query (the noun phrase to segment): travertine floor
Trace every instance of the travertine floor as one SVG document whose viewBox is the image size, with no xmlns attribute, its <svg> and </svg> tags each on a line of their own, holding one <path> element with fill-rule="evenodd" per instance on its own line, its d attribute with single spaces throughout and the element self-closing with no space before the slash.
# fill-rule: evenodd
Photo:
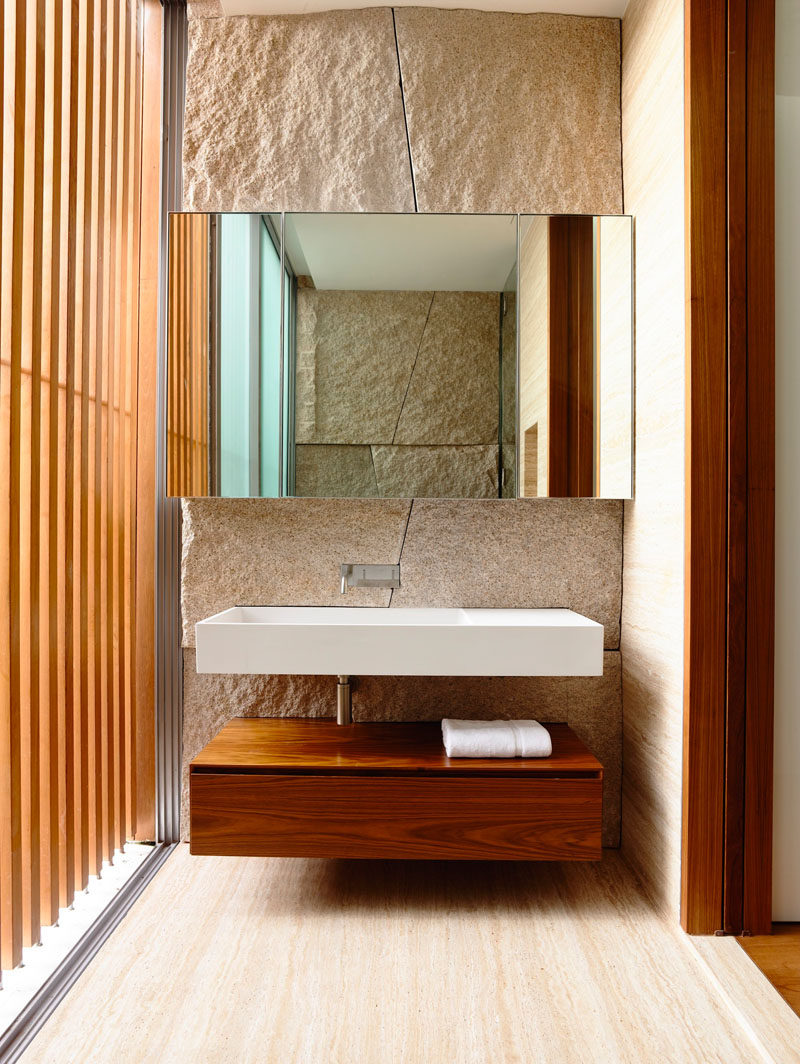
<svg viewBox="0 0 800 1064">
<path fill-rule="evenodd" d="M 721 991 L 681 932 L 652 911 L 617 853 L 607 853 L 601 865 L 481 864 L 195 858 L 180 846 L 23 1057 L 24 1064 L 120 1064 L 218 1062 L 280 1064 L 565 1064 L 593 1062 L 789 1062 L 800 1059 L 800 1039 L 782 1041 L 784 1015 L 797 1019 L 753 967 L 761 1005 L 780 1034 L 781 1057 L 766 1050 L 750 1023 L 739 1021 L 732 998 Z"/>
</svg>

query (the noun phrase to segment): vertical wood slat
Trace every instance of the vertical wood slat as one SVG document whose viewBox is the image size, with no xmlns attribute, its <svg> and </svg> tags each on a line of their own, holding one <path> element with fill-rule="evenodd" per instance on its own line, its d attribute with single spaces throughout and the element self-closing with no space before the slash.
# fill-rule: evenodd
<svg viewBox="0 0 800 1064">
<path fill-rule="evenodd" d="M 26 108 L 26 174 L 23 206 L 26 254 L 22 295 L 23 330 L 21 438 L 30 442 L 20 448 L 20 593 L 19 604 L 21 628 L 20 707 L 23 724 L 23 946 L 35 945 L 40 941 L 41 921 L 40 903 L 41 863 L 40 739 L 41 716 L 39 663 L 40 591 L 40 508 L 41 464 L 38 457 L 41 447 L 42 338 L 42 226 L 44 146 L 44 0 L 28 0 L 27 98 L 31 101 Z"/>
<path fill-rule="evenodd" d="M 8 706 L 8 678 L 10 649 L 6 640 L 8 625 L 8 557 L 1 549 L 3 559 L 0 563 L 0 766 L 7 767 L 10 762 L 10 751 L 8 747 L 10 716 Z M 0 962 L 4 946 L 3 925 L 7 915 L 8 891 L 10 883 L 10 867 L 6 868 L 6 855 L 8 847 L 7 831 L 10 835 L 11 817 L 9 778 L 7 773 L 0 780 Z M 3 266 L 5 218 L 4 214 L 6 101 L 5 88 L 5 72 L 6 22 L 5 5 L 0 5 L 0 272 Z M 5 339 L 3 304 L 4 287 L 0 279 L 0 468 L 7 457 L 4 409 L 4 388 L 6 372 L 1 352 L 5 350 L 3 343 Z M 7 512 L 6 489 L 0 487 L 0 548 L 7 542 L 6 523 L 3 516 Z M 2 970 L 0 966 L 0 989 L 2 989 Z"/>
<path fill-rule="evenodd" d="M 726 560 L 727 501 L 726 423 L 727 419 L 727 282 L 726 199 L 718 193 L 726 185 L 726 0 L 690 1 L 685 5 L 686 314 L 687 384 L 686 428 L 685 593 L 683 773 L 681 893 L 681 924 L 688 933 L 709 934 L 720 928 L 723 920 L 724 760 L 727 565 Z"/>
<path fill-rule="evenodd" d="M 747 577 L 747 308 L 746 241 L 747 190 L 746 167 L 746 93 L 747 21 L 746 2 L 727 3 L 727 122 L 728 274 L 728 356 L 727 511 L 728 533 L 727 577 L 727 663 L 725 767 L 725 809 L 723 929 L 737 935 L 742 929 L 743 877 L 743 790 L 745 766 Z"/>
<path fill-rule="evenodd" d="M 774 709 L 775 528 L 775 8 L 775 0 L 747 0 L 747 280 L 748 302 L 747 331 L 748 357 L 747 383 L 748 473 L 747 704 L 744 851 L 743 927 L 755 934 L 772 931 L 772 872 Z"/>
<path fill-rule="evenodd" d="M 153 554 L 140 551 L 136 525 L 153 527 L 154 495 L 139 495 L 155 456 L 155 394 L 140 386 L 140 374 L 154 378 L 156 346 L 142 346 L 140 285 L 143 240 L 151 263 L 156 249 L 158 199 L 143 200 L 144 140 L 151 170 L 160 157 L 159 112 L 143 103 L 160 94 L 160 7 L 147 0 L 20 0 L 0 6 L 0 88 L 2 96 L 0 199 L 0 461 L 5 474 L 0 479 L 0 957 L 4 968 L 20 963 L 23 946 L 38 941 L 41 931 L 129 837 L 154 837 L 154 749 L 137 746 L 137 735 L 153 733 L 154 675 L 137 669 L 137 638 L 153 625 L 153 592 L 137 601 L 136 587 L 154 584 Z M 151 30 L 144 55 L 144 8 Z M 152 440 L 139 439 L 140 425 Z"/>
<path fill-rule="evenodd" d="M 9 897 L 10 911 L 3 921 L 4 953 L 13 966 L 21 961 L 23 938 L 23 825 L 22 728 L 20 697 L 20 541 L 19 516 L 20 494 L 21 322 L 19 297 L 21 293 L 23 272 L 23 189 L 25 164 L 26 60 L 26 13 L 24 0 L 17 0 L 12 40 L 13 76 L 8 61 L 5 70 L 14 78 L 4 101 L 6 112 L 11 105 L 12 129 L 5 132 L 4 150 L 12 155 L 4 184 L 4 258 L 2 271 L 4 324 L 3 349 L 7 358 L 7 413 L 3 402 L 8 442 L 8 503 L 4 523 L 7 534 L 1 553 L 7 552 L 10 560 L 7 598 L 9 643 L 7 706 L 3 707 L 8 720 L 8 766 L 6 775 L 10 790 L 8 823 L 3 819 L 4 843 L 4 897 Z"/>
<path fill-rule="evenodd" d="M 93 439 L 90 412 L 93 303 L 92 298 L 92 234 L 96 229 L 93 188 L 96 181 L 93 153 L 94 124 L 93 119 L 95 79 L 94 70 L 94 0 L 86 0 L 80 7 L 83 23 L 82 42 L 82 85 L 79 91 L 83 102 L 81 120 L 83 166 L 78 175 L 83 204 L 79 207 L 81 250 L 76 265 L 80 273 L 80 332 L 76 349 L 76 392 L 79 410 L 75 417 L 81 431 L 76 432 L 76 472 L 79 486 L 78 563 L 79 637 L 79 693 L 77 721 L 77 778 L 76 813 L 77 817 L 76 887 L 82 890 L 87 886 L 90 870 L 90 831 L 91 815 L 89 790 L 90 706 L 94 705 L 93 679 L 94 673 L 93 612 L 90 597 L 93 591 L 94 553 L 90 525 L 94 503 L 94 484 L 90 477 L 89 458 Z"/>
<path fill-rule="evenodd" d="M 82 52 L 81 29 L 76 0 L 68 0 L 64 24 L 69 30 L 70 45 L 68 70 L 69 92 L 64 98 L 70 100 L 66 129 L 66 149 L 69 162 L 66 193 L 66 271 L 64 334 L 64 653 L 65 660 L 63 849 L 61 859 L 63 886 L 60 898 L 61 905 L 68 905 L 74 895 L 78 864 L 77 817 L 77 730 L 79 686 L 78 650 L 79 644 L 78 566 L 76 551 L 79 547 L 78 526 L 79 504 L 76 483 L 76 347 L 78 331 L 78 203 L 78 177 L 79 169 L 78 132 L 80 127 L 81 83 L 80 73 Z"/>
<path fill-rule="evenodd" d="M 58 315 L 61 260 L 60 246 L 61 146 L 61 52 L 62 42 L 61 3 L 54 0 L 45 7 L 44 151 L 42 192 L 41 317 L 41 399 L 39 485 L 39 682 L 40 706 L 40 907 L 42 924 L 50 924 L 58 920 L 59 887 L 59 770 L 63 757 L 59 720 L 59 692 L 64 690 L 59 670 L 58 593 L 58 487 L 59 479 L 58 430 L 59 385 Z"/>
<path fill-rule="evenodd" d="M 209 490 L 208 388 L 209 370 L 209 324 L 208 320 L 209 284 L 210 227 L 208 215 L 176 214 L 170 217 L 168 296 L 168 439 L 167 476 L 168 494 L 176 496 L 206 496 Z"/>
<path fill-rule="evenodd" d="M 594 373 L 593 240 L 592 219 L 588 217 L 553 216 L 549 219 L 548 240 L 548 492 L 550 496 L 592 496 L 594 491 Z"/>
<path fill-rule="evenodd" d="M 156 668 L 155 645 L 156 499 L 156 444 L 158 309 L 160 218 L 161 102 L 161 58 L 164 18 L 159 0 L 144 0 L 138 4 L 139 22 L 137 45 L 137 94 L 142 93 L 134 141 L 138 155 L 135 171 L 137 179 L 136 199 L 140 204 L 140 233 L 134 265 L 138 294 L 138 394 L 135 416 L 136 479 L 133 526 L 135 530 L 135 639 L 135 689 L 140 700 L 147 691 L 150 712 L 138 712 L 132 716 L 132 756 L 136 838 L 153 838 L 155 834 L 155 684 Z"/>
</svg>

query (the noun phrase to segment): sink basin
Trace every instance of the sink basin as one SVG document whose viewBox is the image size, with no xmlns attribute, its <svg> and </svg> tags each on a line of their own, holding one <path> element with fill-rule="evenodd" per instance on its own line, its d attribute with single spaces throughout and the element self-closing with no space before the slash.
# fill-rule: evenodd
<svg viewBox="0 0 800 1064">
<path fill-rule="evenodd" d="M 348 675 L 499 676 L 551 676 L 602 675 L 603 663 L 603 626 L 568 609 L 498 609 L 240 606 L 226 610 L 195 624 L 197 671 L 205 673 Z"/>
</svg>

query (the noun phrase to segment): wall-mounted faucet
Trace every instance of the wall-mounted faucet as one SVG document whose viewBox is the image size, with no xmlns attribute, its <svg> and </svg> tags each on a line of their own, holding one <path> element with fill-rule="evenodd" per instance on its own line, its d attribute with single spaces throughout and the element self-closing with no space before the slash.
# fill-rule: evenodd
<svg viewBox="0 0 800 1064">
<path fill-rule="evenodd" d="M 342 563 L 340 571 L 341 580 L 340 593 L 344 595 L 349 587 L 374 588 L 400 588 L 400 564 L 376 564 Z M 337 685 L 337 722 L 341 725 L 352 725 L 352 709 L 350 677 L 346 675 L 339 675 Z"/>
<path fill-rule="evenodd" d="M 340 588 L 341 594 L 345 594 L 349 587 L 360 588 L 400 588 L 400 564 L 376 564 L 342 563 L 341 568 L 341 583 Z"/>
</svg>

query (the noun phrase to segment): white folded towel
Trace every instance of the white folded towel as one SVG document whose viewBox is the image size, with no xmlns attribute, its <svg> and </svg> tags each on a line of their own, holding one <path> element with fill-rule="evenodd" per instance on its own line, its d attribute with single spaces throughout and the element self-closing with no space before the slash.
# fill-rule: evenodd
<svg viewBox="0 0 800 1064">
<path fill-rule="evenodd" d="M 503 757 L 549 757 L 553 751 L 550 732 L 535 720 L 522 720 L 508 721 L 500 720 L 486 721 L 451 719 L 442 719 L 443 741 L 448 757 Z"/>
</svg>

